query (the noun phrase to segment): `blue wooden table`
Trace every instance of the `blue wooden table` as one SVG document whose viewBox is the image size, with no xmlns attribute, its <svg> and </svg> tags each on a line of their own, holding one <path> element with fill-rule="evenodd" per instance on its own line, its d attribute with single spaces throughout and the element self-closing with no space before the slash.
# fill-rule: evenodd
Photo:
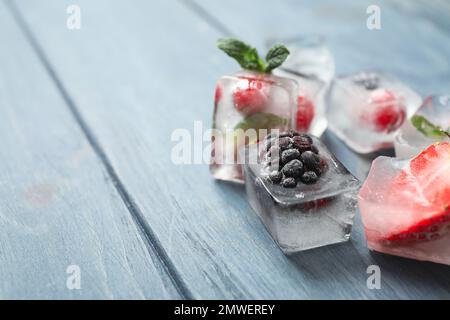
<svg viewBox="0 0 450 320">
<path fill-rule="evenodd" d="M 381 30 L 368 30 L 366 9 L 373 1 L 241 1 L 197 0 L 193 1 L 21 0 L 0 0 L 0 298 L 107 299 L 111 298 L 308 299 L 314 298 L 365 299 L 450 298 L 450 267 L 372 253 L 367 250 L 359 213 L 356 218 L 351 242 L 304 252 L 292 257 L 284 256 L 249 206 L 242 186 L 213 181 L 206 165 L 174 165 L 171 161 L 171 134 L 176 127 L 193 131 L 193 121 L 200 120 L 210 127 L 215 82 L 221 75 L 234 72 L 237 66 L 214 47 L 216 38 L 229 35 L 239 36 L 262 49 L 268 38 L 281 38 L 313 33 L 324 34 L 335 57 L 338 73 L 346 73 L 368 68 L 384 70 L 395 75 L 423 95 L 450 91 L 450 3 L 443 1 L 377 1 L 381 11 Z M 358 178 L 364 180 L 373 157 L 356 156 L 327 131 L 322 139 Z M 367 267 L 375 264 L 381 269 L 381 290 L 367 288 Z M 66 8 L 74 3 L 81 11 L 81 29 L 68 29 Z"/>
</svg>

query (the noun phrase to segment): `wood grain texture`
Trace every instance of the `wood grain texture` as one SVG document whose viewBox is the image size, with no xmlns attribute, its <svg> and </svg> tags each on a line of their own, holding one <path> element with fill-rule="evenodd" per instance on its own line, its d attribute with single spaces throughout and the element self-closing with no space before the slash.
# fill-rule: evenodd
<svg viewBox="0 0 450 320">
<path fill-rule="evenodd" d="M 300 14 L 310 30 L 324 31 L 316 16 L 300 9 L 296 1 L 283 1 L 280 6 L 235 1 L 202 3 L 209 13 L 220 16 L 221 20 L 198 14 L 189 3 L 181 1 L 135 1 L 132 6 L 128 1 L 81 1 L 77 3 L 82 11 L 82 30 L 70 31 L 65 28 L 65 9 L 70 1 L 19 1 L 15 3 L 58 77 L 105 153 L 145 220 L 147 229 L 151 230 L 186 285 L 187 295 L 196 298 L 434 298 L 449 297 L 448 267 L 410 261 L 402 259 L 369 254 L 366 249 L 359 219 L 351 242 L 302 253 L 291 258 L 285 257 L 272 240 L 248 204 L 242 186 L 214 182 L 205 165 L 175 166 L 170 162 L 171 134 L 175 128 L 184 128 L 193 131 L 193 122 L 201 119 L 209 127 L 215 82 L 219 76 L 233 72 L 237 66 L 215 48 L 215 39 L 224 34 L 219 22 L 246 38 L 261 45 L 267 36 L 298 35 Z M 335 43 L 340 59 L 349 59 L 348 66 L 339 71 L 349 71 L 370 63 L 363 53 L 338 45 L 340 39 L 350 44 L 370 45 L 370 41 L 364 39 L 364 30 L 351 31 L 343 18 L 327 28 L 343 29 L 342 34 L 336 32 Z M 383 270 L 383 290 L 368 290 L 366 284 L 366 267 L 373 263 L 381 265 Z M 354 171 L 362 165 L 331 135 L 327 135 L 327 143 L 334 144 L 339 157 Z M 410 68 L 400 59 L 396 70 L 409 74 Z M 370 54 L 382 65 L 383 59 L 376 56 L 383 50 L 371 44 L 377 51 Z M 393 50 L 411 51 L 392 40 Z M 365 175 L 370 160 L 366 160 L 360 174 Z M 420 77 L 418 71 L 412 70 L 414 79 Z M 420 87 L 425 81 L 414 83 Z"/>
<path fill-rule="evenodd" d="M 68 109 L 65 102 L 4 4 L 0 1 L 0 38 L 2 42 L 0 53 L 0 285 L 0 299 L 41 299 L 178 298 L 179 296 L 158 260 L 145 243 L 111 181 Z M 69 275 L 65 272 L 70 265 L 79 265 L 81 275 L 80 290 L 70 290 L 65 286 Z"/>
</svg>

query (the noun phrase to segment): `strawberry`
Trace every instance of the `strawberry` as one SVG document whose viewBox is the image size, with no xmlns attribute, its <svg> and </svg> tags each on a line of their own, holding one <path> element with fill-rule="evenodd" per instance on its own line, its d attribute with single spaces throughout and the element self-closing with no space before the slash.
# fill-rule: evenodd
<svg viewBox="0 0 450 320">
<path fill-rule="evenodd" d="M 238 111 L 246 115 L 250 115 L 262 111 L 267 102 L 267 98 L 264 92 L 264 89 L 269 83 L 259 79 L 253 78 L 242 78 L 248 80 L 248 84 L 246 88 L 242 89 L 238 87 L 233 93 L 233 101 L 235 106 Z"/>
<path fill-rule="evenodd" d="M 406 115 L 405 108 L 398 100 L 394 94 L 390 91 L 383 89 L 379 89 L 371 92 L 371 101 L 374 105 L 373 107 L 377 108 L 372 115 L 372 121 L 374 125 L 377 132 L 384 132 L 389 133 L 399 128 L 404 121 Z"/>
<path fill-rule="evenodd" d="M 309 129 L 315 114 L 315 109 L 313 104 L 312 101 L 307 98 L 303 95 L 299 95 L 297 101 L 297 107 L 298 105 L 296 116 L 296 129 L 303 132 L 307 132 Z"/>
<path fill-rule="evenodd" d="M 445 233 L 450 232 L 450 144 L 446 142 L 442 142 L 431 146 L 420 154 L 415 158 L 411 160 L 409 166 L 403 169 L 393 182 L 391 192 L 395 194 L 395 190 L 402 190 L 402 194 L 414 199 L 413 204 L 401 214 L 409 214 L 401 228 L 390 234 L 383 240 L 390 244 L 401 244 L 413 242 L 429 241 L 438 239 Z M 400 220 L 405 217 L 399 217 Z"/>
</svg>

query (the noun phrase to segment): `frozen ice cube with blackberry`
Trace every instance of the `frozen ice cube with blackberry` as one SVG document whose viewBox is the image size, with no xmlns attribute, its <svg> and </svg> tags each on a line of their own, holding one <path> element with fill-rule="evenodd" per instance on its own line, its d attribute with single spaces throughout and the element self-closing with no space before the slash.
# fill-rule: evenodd
<svg viewBox="0 0 450 320">
<path fill-rule="evenodd" d="M 287 254 L 335 243 L 343 242 L 349 239 L 356 207 L 359 182 L 327 149 L 323 143 L 316 137 L 294 131 L 289 131 L 279 134 L 269 135 L 266 140 L 258 144 L 249 145 L 242 149 L 240 155 L 243 163 L 248 199 L 252 207 L 259 216 L 274 239 L 283 251 Z"/>
<path fill-rule="evenodd" d="M 328 104 L 327 113 L 330 129 L 353 150 L 359 153 L 369 153 L 393 146 L 394 136 L 405 120 L 411 117 L 421 104 L 421 99 L 419 95 L 398 80 L 384 74 L 371 72 L 363 72 L 352 75 L 341 77 L 334 80 L 327 98 Z"/>
</svg>

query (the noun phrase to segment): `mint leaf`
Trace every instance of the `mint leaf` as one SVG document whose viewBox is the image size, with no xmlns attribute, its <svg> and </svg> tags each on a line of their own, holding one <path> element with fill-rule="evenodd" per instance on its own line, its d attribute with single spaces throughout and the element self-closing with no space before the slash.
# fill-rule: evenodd
<svg viewBox="0 0 450 320">
<path fill-rule="evenodd" d="M 422 116 L 416 115 L 411 118 L 411 122 L 414 127 L 420 132 L 426 136 L 431 138 L 435 138 L 450 137 L 450 132 L 444 130 L 439 126 L 432 123 L 424 117 Z"/>
<path fill-rule="evenodd" d="M 256 113 L 247 117 L 237 124 L 234 128 L 235 130 L 240 129 L 245 131 L 249 129 L 255 129 L 259 137 L 259 130 L 264 129 L 269 130 L 275 127 L 286 126 L 288 125 L 289 120 L 269 113 Z"/>
<path fill-rule="evenodd" d="M 282 65 L 290 53 L 289 51 L 284 45 L 278 44 L 279 45 L 274 45 L 268 52 L 266 56 L 267 68 L 266 66 L 265 72 L 269 73 L 270 72 L 274 69 Z"/>
<path fill-rule="evenodd" d="M 225 39 L 219 39 L 217 44 L 219 49 L 223 50 L 226 54 L 235 59 L 243 69 L 255 71 L 260 72 L 264 72 L 266 67 L 264 61 L 260 58 L 256 49 L 241 41 L 233 38 L 227 38 Z"/>
</svg>

